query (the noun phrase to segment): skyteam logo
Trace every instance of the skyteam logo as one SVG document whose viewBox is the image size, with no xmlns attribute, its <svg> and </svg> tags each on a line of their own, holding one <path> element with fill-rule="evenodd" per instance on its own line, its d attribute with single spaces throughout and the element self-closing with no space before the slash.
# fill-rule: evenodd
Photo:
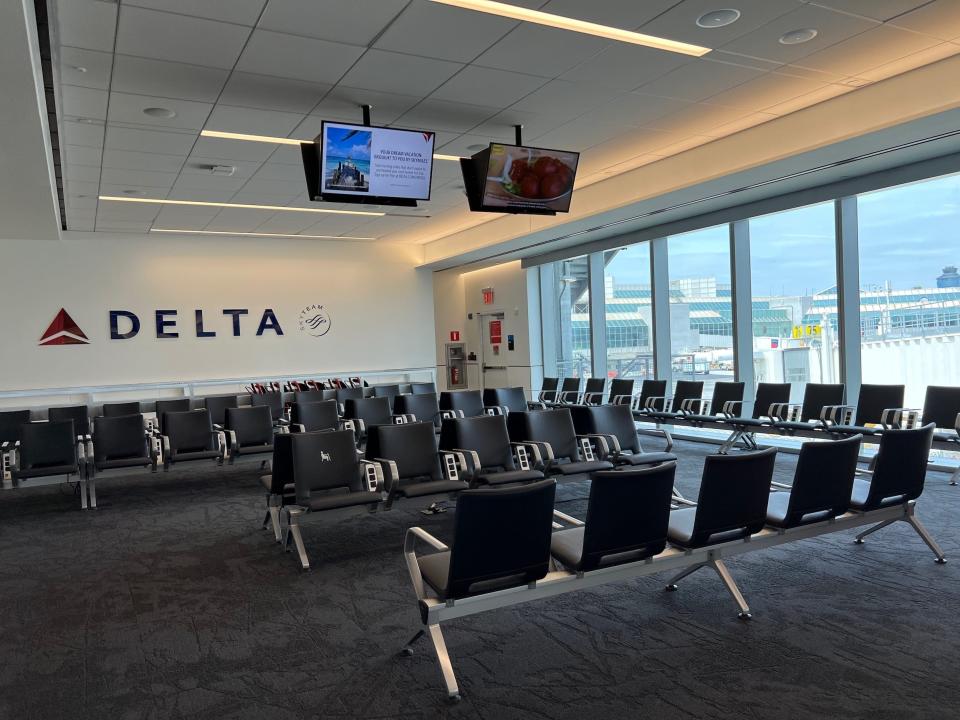
<svg viewBox="0 0 960 720">
<path fill-rule="evenodd" d="M 321 337 L 327 334 L 331 328 L 331 319 L 329 315 L 322 305 L 313 304 L 308 306 L 301 311 L 299 317 L 299 329 L 303 332 L 314 337 Z"/>
</svg>

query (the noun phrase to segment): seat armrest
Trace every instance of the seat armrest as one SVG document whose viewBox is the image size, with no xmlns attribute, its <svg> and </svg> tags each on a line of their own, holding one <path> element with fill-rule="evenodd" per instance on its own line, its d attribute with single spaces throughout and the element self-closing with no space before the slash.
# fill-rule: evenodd
<svg viewBox="0 0 960 720">
<path fill-rule="evenodd" d="M 372 492 L 379 492 L 383 493 L 385 490 L 385 483 L 381 465 L 376 462 L 360 459 L 359 462 L 364 471 L 368 489 Z"/>
<path fill-rule="evenodd" d="M 775 489 L 792 490 L 792 485 L 775 481 L 771 482 L 771 488 Z"/>
<path fill-rule="evenodd" d="M 532 456 L 533 460 L 533 467 L 542 468 L 547 464 L 541 444 L 532 442 L 511 442 L 510 445 L 514 450 L 514 455 L 521 469 L 532 469 L 528 467 L 524 468 L 521 458 L 524 456 Z M 553 460 L 551 450 L 550 460 Z"/>
<path fill-rule="evenodd" d="M 455 448 L 451 451 L 459 455 L 463 464 L 462 466 L 465 472 L 472 477 L 481 469 L 481 464 L 478 452 L 472 449 Z"/>
<path fill-rule="evenodd" d="M 393 492 L 396 487 L 399 483 L 399 472 L 397 464 L 394 460 L 380 458 L 376 458 L 372 461 L 376 463 L 381 467 L 382 474 L 385 484 L 385 492 L 389 494 Z"/>
<path fill-rule="evenodd" d="M 689 507 L 696 507 L 697 503 L 686 499 L 674 493 L 671 500 L 672 503 Z"/>
<path fill-rule="evenodd" d="M 411 423 L 416 422 L 416 417 L 412 414 L 397 414 L 391 416 L 392 424 L 407 424 Z"/>
<path fill-rule="evenodd" d="M 553 513 L 555 517 L 560 519 L 567 523 L 576 527 L 580 527 L 585 526 L 585 522 L 558 510 L 554 510 Z"/>
<path fill-rule="evenodd" d="M 164 470 L 169 470 L 171 449 L 169 437 L 165 435 L 160 436 L 161 453 Z"/>
<path fill-rule="evenodd" d="M 682 414 L 693 414 L 704 415 L 709 413 L 711 401 L 700 398 L 691 398 L 681 401 L 679 412 Z"/>
<path fill-rule="evenodd" d="M 596 449 L 599 459 L 605 459 L 611 455 L 617 455 L 622 451 L 618 440 L 615 435 L 594 433 L 595 434 L 585 434 L 576 436 L 581 440 L 585 439 L 591 442 Z"/>
<path fill-rule="evenodd" d="M 741 414 L 742 411 L 743 401 L 726 401 L 721 408 L 721 413 L 725 418 L 730 419 L 737 417 Z"/>
<path fill-rule="evenodd" d="M 546 407 L 546 403 L 539 401 L 527 401 L 526 405 L 528 410 L 532 410 L 536 409 L 545 410 L 547 406 Z"/>
<path fill-rule="evenodd" d="M 484 406 L 483 411 L 485 415 L 508 415 L 508 409 L 504 406 Z"/>
<path fill-rule="evenodd" d="M 823 427 L 828 427 L 834 425 L 847 425 L 851 424 L 855 410 L 855 406 L 845 405 L 832 405 L 821 408 L 820 421 Z"/>
<path fill-rule="evenodd" d="M 428 532 L 419 527 L 415 526 L 408 529 L 405 536 L 404 553 L 414 552 L 417 540 L 424 542 L 430 546 L 435 550 L 440 552 L 449 551 L 449 547 Z"/>
<path fill-rule="evenodd" d="M 658 401 L 662 407 L 664 412 L 668 412 L 672 405 L 672 399 L 668 396 L 652 396 L 645 399 L 642 410 L 657 410 Z M 639 396 L 636 401 L 639 403 Z"/>
<path fill-rule="evenodd" d="M 595 398 L 598 404 L 602 401 L 604 392 L 590 392 L 588 393 L 584 393 L 582 397 L 582 404 L 591 404 Z"/>
<path fill-rule="evenodd" d="M 304 424 L 298 423 L 291 423 L 289 427 L 292 433 L 302 433 L 306 432 Z"/>
<path fill-rule="evenodd" d="M 552 447 L 549 443 L 540 441 L 525 441 L 525 444 L 533 447 L 539 455 L 540 461 L 543 465 L 545 467 L 553 463 L 555 456 Z"/>
<path fill-rule="evenodd" d="M 892 408 L 888 409 L 884 409 L 881 415 L 881 426 L 885 429 L 914 429 L 919 423 L 921 414 L 920 410 L 905 408 Z"/>
<path fill-rule="evenodd" d="M 568 391 L 564 392 L 561 392 L 559 396 L 559 401 L 562 403 L 573 404 L 580 404 L 581 400 L 581 395 L 579 391 Z M 569 400 L 569 396 L 573 396 L 573 400 Z"/>
<path fill-rule="evenodd" d="M 545 403 L 553 403 L 557 401 L 557 391 L 541 391 L 538 395 L 538 400 Z"/>
<path fill-rule="evenodd" d="M 635 401 L 637 400 L 636 396 L 630 395 L 618 395 L 616 396 L 611 396 L 608 401 L 608 404 L 616 405 L 625 404 L 633 406 Z"/>
<path fill-rule="evenodd" d="M 439 450 L 438 455 L 440 459 L 444 478 L 449 481 L 461 481 L 460 474 L 461 470 L 466 472 L 466 458 L 459 452 L 444 450 Z"/>
</svg>

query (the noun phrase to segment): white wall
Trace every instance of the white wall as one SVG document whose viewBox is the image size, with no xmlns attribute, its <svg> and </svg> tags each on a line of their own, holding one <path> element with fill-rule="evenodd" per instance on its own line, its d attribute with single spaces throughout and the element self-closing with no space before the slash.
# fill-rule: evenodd
<svg viewBox="0 0 960 720">
<path fill-rule="evenodd" d="M 225 237 L 150 237 L 110 234 L 66 233 L 62 242 L 0 241 L 0 301 L 0 391 L 313 374 L 415 369 L 430 371 L 435 363 L 431 272 L 415 269 L 422 260 L 422 249 L 407 245 Z M 37 341 L 62 306 L 89 337 L 90 345 L 39 346 Z M 126 309 L 139 315 L 142 325 L 138 336 L 128 340 L 110 340 L 108 310 Z M 323 337 L 312 337 L 298 329 L 299 312 L 311 304 L 323 305 L 331 317 L 331 330 Z M 154 310 L 178 309 L 178 339 L 156 338 Z M 269 331 L 257 338 L 256 329 L 264 308 L 273 308 L 285 333 L 281 338 Z M 231 319 L 221 313 L 224 308 L 248 308 L 240 337 L 233 337 Z M 203 309 L 206 328 L 217 331 L 217 338 L 197 338 L 194 327 L 194 309 Z"/>
</svg>

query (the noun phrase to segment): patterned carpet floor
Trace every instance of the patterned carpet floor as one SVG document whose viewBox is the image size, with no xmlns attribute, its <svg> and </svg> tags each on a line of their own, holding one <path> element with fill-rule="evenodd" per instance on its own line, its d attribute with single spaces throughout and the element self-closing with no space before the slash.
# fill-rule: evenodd
<svg viewBox="0 0 960 720">
<path fill-rule="evenodd" d="M 449 542 L 453 513 L 423 516 L 424 501 L 399 502 L 390 513 L 340 515 L 305 523 L 304 536 L 315 569 L 307 574 L 259 526 L 265 504 L 255 464 L 230 468 L 191 467 L 170 473 L 101 480 L 98 511 L 82 512 L 68 488 L 55 486 L 0 493 L 0 717 L 19 720 L 98 719 L 490 718 L 817 719 L 923 720 L 960 717 L 960 685 L 954 676 L 960 660 L 960 487 L 949 487 L 944 473 L 931 472 L 917 512 L 952 561 L 941 567 L 911 529 L 900 522 L 855 547 L 851 532 L 813 539 L 739 557 L 728 564 L 755 613 L 752 622 L 737 620 L 736 609 L 715 574 L 704 570 L 683 581 L 679 593 L 664 593 L 661 575 L 477 615 L 445 626 L 446 639 L 463 694 L 463 702 L 448 706 L 430 645 L 422 642 L 413 658 L 398 658 L 398 651 L 420 624 L 400 549 L 406 528 L 417 524 Z M 694 498 L 708 445 L 678 443 L 680 489 Z M 558 508 L 583 517 L 588 486 L 576 483 L 558 489 Z M 780 479 L 791 479 L 796 457 L 783 454 L 776 461 Z"/>
</svg>

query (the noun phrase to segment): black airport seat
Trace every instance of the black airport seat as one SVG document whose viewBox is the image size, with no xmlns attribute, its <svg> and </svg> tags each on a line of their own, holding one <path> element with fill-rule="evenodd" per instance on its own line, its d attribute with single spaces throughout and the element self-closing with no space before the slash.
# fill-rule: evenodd
<svg viewBox="0 0 960 720">
<path fill-rule="evenodd" d="M 934 432 L 934 440 L 938 442 L 949 442 L 956 443 L 960 442 L 960 387 L 948 386 L 927 386 L 922 412 L 922 424 L 932 424 L 940 430 L 949 429 L 949 432 Z"/>
<path fill-rule="evenodd" d="M 168 470 L 177 463 L 204 460 L 210 460 L 221 463 L 224 455 L 221 434 L 213 428 L 209 411 L 205 408 L 180 412 L 171 412 L 166 414 L 165 427 L 166 431 L 162 437 L 163 451 L 162 451 L 164 470 Z"/>
<path fill-rule="evenodd" d="M 863 384 L 860 388 L 853 425 L 841 422 L 830 427 L 830 432 L 838 434 L 849 434 L 876 435 L 884 430 L 888 410 L 895 410 L 903 407 L 905 390 L 905 385 Z M 848 406 L 841 406 L 849 412 L 853 409 Z"/>
<path fill-rule="evenodd" d="M 303 540 L 300 525 L 304 517 L 327 511 L 350 509 L 376 510 L 382 499 L 383 482 L 377 466 L 357 457 L 352 430 L 343 431 L 295 433 L 282 436 L 277 440 L 290 445 L 289 459 L 280 455 L 277 459 L 280 465 L 274 468 L 274 475 L 280 472 L 276 485 L 271 484 L 270 491 L 278 487 L 280 494 L 287 494 L 291 477 L 294 486 L 295 504 L 286 503 L 287 526 L 286 547 L 294 541 L 303 570 L 309 569 L 310 565 Z"/>
<path fill-rule="evenodd" d="M 395 425 L 378 425 L 372 428 L 367 458 L 379 464 L 385 481 L 387 494 L 386 507 L 390 508 L 397 497 L 411 498 L 446 493 L 451 495 L 467 488 L 469 484 L 461 479 L 455 456 L 439 451 L 434 425 L 429 422 L 414 422 Z"/>
<path fill-rule="evenodd" d="M 668 531 L 668 541 L 672 545 L 685 550 L 701 548 L 746 538 L 764 529 L 777 449 L 767 448 L 763 450 L 733 455 L 709 455 L 705 459 L 698 500 L 694 507 L 682 507 L 671 512 Z M 676 582 L 706 565 L 715 570 L 738 605 L 740 618 L 750 618 L 750 610 L 722 559 L 712 557 L 704 563 L 690 566 L 674 577 L 667 585 L 667 590 L 676 590 Z"/>
<path fill-rule="evenodd" d="M 189 398 L 177 398 L 179 399 L 157 400 L 155 403 L 155 411 L 160 432 L 162 435 L 164 430 L 164 415 L 169 412 L 183 412 L 191 409 L 191 402 Z"/>
<path fill-rule="evenodd" d="M 640 392 L 635 401 L 635 405 L 631 405 L 636 409 L 642 411 L 662 412 L 666 410 L 667 394 L 667 381 L 663 380 L 649 379 L 642 380 Z M 630 403 L 617 403 L 620 404 L 632 404 Z"/>
<path fill-rule="evenodd" d="M 650 398 L 654 401 L 649 408 L 640 407 L 638 411 L 639 415 L 638 419 L 648 419 L 655 422 L 664 422 L 668 423 L 683 417 L 685 412 L 696 412 L 692 404 L 702 399 L 703 381 L 694 381 L 678 380 L 671 398 Z M 662 404 L 663 410 L 656 409 Z"/>
<path fill-rule="evenodd" d="M 26 410 L 0 411 L 0 479 L 8 478 L 16 459 L 16 449 L 20 440 L 21 427 L 25 424 L 30 422 L 30 411 Z"/>
<path fill-rule="evenodd" d="M 559 385 L 559 378 L 553 377 L 544 377 L 541 386 L 541 388 L 537 396 L 538 401 L 545 403 L 553 403 L 557 401 Z"/>
<path fill-rule="evenodd" d="M 587 379 L 584 391 L 581 400 L 582 404 L 587 405 L 600 405 L 603 401 L 606 388 L 606 378 L 591 378 Z"/>
<path fill-rule="evenodd" d="M 251 406 L 265 406 L 269 408 L 271 415 L 272 423 L 277 424 L 284 419 L 284 404 L 282 391 L 272 391 L 271 392 L 251 394 Z"/>
<path fill-rule="evenodd" d="M 633 399 L 634 379 L 628 379 L 616 378 L 611 381 L 608 402 L 611 404 L 623 404 L 632 405 L 634 398 Z M 665 381 L 658 381 L 663 383 L 663 387 L 659 395 L 665 395 Z"/>
<path fill-rule="evenodd" d="M 74 424 L 74 429 L 78 437 L 90 435 L 90 423 L 89 410 L 87 405 L 73 405 L 75 406 L 55 407 L 49 408 L 48 413 L 48 420 L 53 422 L 65 420 L 72 420 Z"/>
<path fill-rule="evenodd" d="M 141 414 L 140 401 L 133 401 L 131 402 L 103 403 L 102 408 L 102 415 L 107 417 Z"/>
<path fill-rule="evenodd" d="M 227 440 L 228 462 L 232 464 L 239 458 L 268 454 L 272 455 L 275 435 L 272 415 L 268 406 L 251 406 L 227 409 L 224 430 Z"/>
<path fill-rule="evenodd" d="M 16 456 L 16 462 L 11 469 L 11 477 L 18 488 L 26 481 L 37 478 L 51 477 L 63 475 L 67 481 L 79 480 L 81 487 L 81 507 L 87 508 L 86 465 L 84 443 L 78 442 L 72 419 L 40 423 L 27 423 L 20 428 L 20 446 Z"/>
<path fill-rule="evenodd" d="M 392 402 L 395 415 L 402 416 L 407 416 L 417 421 L 432 422 L 438 431 L 441 426 L 443 415 L 439 407 L 439 401 L 436 393 L 422 393 L 418 394 L 397 395 Z"/>
<path fill-rule="evenodd" d="M 265 530 L 269 522 L 272 528 L 276 542 L 281 543 L 282 535 L 280 520 L 280 513 L 285 506 L 295 504 L 296 500 L 293 467 L 293 440 L 291 434 L 283 433 L 276 436 L 274 443 L 274 448 L 270 474 L 261 476 L 260 480 L 267 493 L 266 498 L 266 511 L 262 525 Z"/>
<path fill-rule="evenodd" d="M 398 395 L 402 394 L 400 384 L 383 384 L 381 385 L 373 385 L 373 397 L 384 397 L 389 399 L 392 403 L 394 398 Z"/>
<path fill-rule="evenodd" d="M 508 427 L 512 442 L 528 442 L 537 449 L 536 461 L 548 475 L 574 476 L 601 470 L 613 469 L 614 464 L 597 456 L 594 444 L 590 438 L 582 438 L 577 436 L 569 407 L 548 410 L 519 413 L 511 413 L 508 417 Z"/>
<path fill-rule="evenodd" d="M 451 419 L 444 422 L 440 440 L 440 448 L 462 454 L 469 466 L 467 474 L 472 485 L 502 485 L 512 483 L 530 482 L 543 479 L 545 474 L 534 468 L 525 446 L 515 446 L 510 441 L 506 417 L 499 415 L 489 415 L 467 418 Z"/>
<path fill-rule="evenodd" d="M 391 398 L 386 397 L 373 397 L 357 399 L 346 399 L 344 406 L 343 419 L 349 422 L 348 427 L 352 426 L 359 439 L 365 437 L 373 426 L 409 421 L 410 417 L 397 416 L 393 414 Z"/>
<path fill-rule="evenodd" d="M 580 402 L 581 398 L 580 392 L 581 380 L 579 377 L 567 377 L 562 379 L 557 397 L 557 401 L 553 404 L 572 404 Z"/>
<path fill-rule="evenodd" d="M 365 395 L 365 390 L 369 390 L 371 388 L 357 387 L 344 387 L 336 389 L 336 400 L 338 403 L 342 413 L 347 400 L 358 400 L 368 396 Z"/>
<path fill-rule="evenodd" d="M 459 391 L 445 391 L 440 394 L 439 403 L 440 409 L 453 411 L 457 417 L 471 417 L 485 414 L 486 410 L 481 391 L 477 390 L 463 390 Z"/>
<path fill-rule="evenodd" d="M 791 388 L 790 383 L 758 383 L 751 417 L 725 415 L 720 421 L 733 429 L 732 433 L 721 446 L 718 452 L 725 453 L 732 449 L 737 442 L 742 442 L 746 449 L 759 449 L 753 433 L 766 428 L 771 428 L 775 422 L 788 419 L 789 399 Z"/>
<path fill-rule="evenodd" d="M 772 492 L 768 501 L 766 522 L 769 526 L 785 529 L 841 516 L 849 509 L 851 494 L 856 473 L 861 440 L 861 436 L 852 436 L 844 439 L 832 441 L 809 441 L 801 446 L 792 484 L 787 492 Z"/>
<path fill-rule="evenodd" d="M 330 389 L 311 389 L 309 390 L 299 390 L 294 392 L 292 402 L 297 404 L 304 403 L 309 403 L 327 401 L 336 399 L 336 390 Z"/>
<path fill-rule="evenodd" d="M 557 511 L 556 516 L 578 526 L 553 533 L 551 540 L 551 551 L 554 558 L 568 569 L 577 572 L 587 572 L 598 568 L 643 560 L 659 554 L 666 547 L 676 463 L 666 463 L 655 467 L 593 473 L 585 522 L 582 524 Z"/>
<path fill-rule="evenodd" d="M 145 430 L 142 414 L 94 418 L 93 470 L 99 474 L 111 470 L 149 467 L 155 472 L 157 465 L 157 458 L 150 434 Z"/>
<path fill-rule="evenodd" d="M 509 412 L 523 412 L 530 409 L 543 408 L 545 404 L 538 402 L 531 402 L 526 399 L 526 394 L 523 387 L 510 387 L 508 388 L 488 388 L 483 390 L 483 405 L 488 408 L 495 407 L 502 408 Z"/>
<path fill-rule="evenodd" d="M 321 401 L 295 402 L 291 405 L 290 428 L 291 432 L 307 432 L 337 430 L 341 425 L 337 403 L 335 399 Z"/>
<path fill-rule="evenodd" d="M 432 382 L 415 382 L 411 384 L 411 388 L 410 392 L 415 395 L 420 394 L 437 394 L 436 384 Z"/>
<path fill-rule="evenodd" d="M 726 418 L 740 415 L 742 411 L 743 397 L 746 385 L 742 382 L 727 381 L 715 383 L 712 400 L 687 403 L 690 405 L 699 405 L 699 409 L 685 415 L 683 419 L 690 424 L 701 425 L 719 422 Z"/>
<path fill-rule="evenodd" d="M 545 577 L 549 570 L 555 481 L 543 480 L 531 484 L 506 488 L 467 490 L 459 495 L 454 521 L 453 541 L 449 549 L 418 528 L 408 530 L 407 539 L 408 555 L 414 553 L 412 545 L 417 537 L 427 537 L 434 548 L 443 548 L 440 552 L 413 557 L 423 580 L 441 600 L 457 599 L 501 589 L 526 586 Z"/>
<path fill-rule="evenodd" d="M 238 396 L 234 395 L 224 395 L 222 396 L 210 396 L 203 398 L 203 406 L 210 412 L 211 420 L 214 425 L 222 427 L 225 422 L 225 413 L 228 408 L 234 408 L 238 407 Z"/>
<path fill-rule="evenodd" d="M 805 387 L 799 417 L 794 421 L 784 420 L 773 423 L 775 428 L 788 434 L 812 429 L 825 427 L 826 422 L 832 419 L 825 417 L 824 408 L 841 406 L 843 402 L 845 384 L 808 383 Z"/>
<path fill-rule="evenodd" d="M 617 465 L 647 465 L 677 461 L 676 455 L 664 452 L 644 452 L 639 440 L 633 415 L 628 405 L 615 405 L 587 406 L 570 407 L 570 409 L 577 435 L 592 438 L 599 447 L 599 455 L 606 458 Z"/>
</svg>

